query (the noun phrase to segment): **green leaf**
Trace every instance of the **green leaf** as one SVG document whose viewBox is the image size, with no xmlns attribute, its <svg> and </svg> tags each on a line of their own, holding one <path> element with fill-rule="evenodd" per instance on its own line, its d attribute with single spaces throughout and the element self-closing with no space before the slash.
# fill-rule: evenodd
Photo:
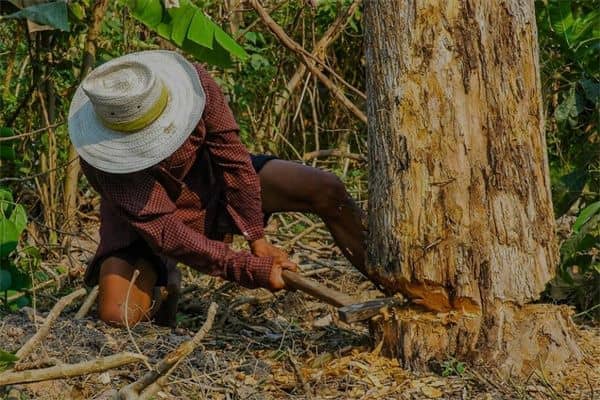
<svg viewBox="0 0 600 400">
<path fill-rule="evenodd" d="M 256 44 L 256 42 L 258 38 L 258 36 L 256 32 L 249 31 L 244 34 L 245 39 L 252 43 L 252 44 Z"/>
<path fill-rule="evenodd" d="M 6 269 L 4 269 L 0 267 L 0 292 L 3 292 L 10 289 L 12 285 L 12 277 L 10 272 Z"/>
<path fill-rule="evenodd" d="M 70 3 L 69 4 L 69 9 L 71 13 L 77 20 L 82 21 L 85 19 L 86 14 L 85 9 L 80 3 L 72 2 Z"/>
<path fill-rule="evenodd" d="M 13 146 L 4 144 L 5 145 L 0 145 L 0 160 L 12 161 L 16 159 L 16 153 Z"/>
<path fill-rule="evenodd" d="M 182 49 L 194 56 L 197 60 L 207 62 L 214 65 L 220 66 L 225 68 L 231 66 L 231 59 L 228 52 L 220 46 L 220 44 L 215 41 L 213 45 L 213 49 L 206 48 L 188 39 L 186 39 L 183 44 Z"/>
<path fill-rule="evenodd" d="M 5 127 L 0 127 L 0 137 L 6 137 L 13 136 L 13 132 L 11 128 Z"/>
<path fill-rule="evenodd" d="M 589 180 L 590 177 L 587 169 L 578 169 L 563 175 L 559 175 L 563 172 L 552 170 L 551 177 L 552 196 L 556 215 L 560 216 L 567 212 L 575 201 L 579 198 L 583 189 Z"/>
<path fill-rule="evenodd" d="M 196 10 L 193 17 L 189 27 L 188 34 L 187 38 L 192 41 L 200 45 L 208 48 L 213 49 L 214 30 L 215 26 L 204 14 L 201 10 Z"/>
<path fill-rule="evenodd" d="M 597 104 L 600 102 L 600 83 L 587 79 L 579 81 L 582 87 L 586 96 L 592 103 Z"/>
<path fill-rule="evenodd" d="M 199 9 L 188 0 L 181 0 L 178 8 L 163 9 L 161 0 L 129 0 L 128 4 L 132 10 L 132 15 L 155 31 L 161 36 L 170 40 L 198 60 L 225 67 L 231 66 L 231 53 L 244 61 L 248 56 L 244 49 L 233 39 L 213 22 Z M 155 4 L 161 5 L 161 17 L 159 21 L 157 11 L 148 11 L 151 5 L 155 8 Z"/>
<path fill-rule="evenodd" d="M 19 358 L 15 355 L 12 353 L 0 349 L 0 371 L 5 370 L 11 367 Z"/>
<path fill-rule="evenodd" d="M 248 57 L 248 55 L 244 49 L 232 38 L 220 28 L 217 26 L 215 26 L 215 38 L 218 43 L 228 52 L 236 56 L 242 60 L 246 60 Z"/>
<path fill-rule="evenodd" d="M 563 122 L 568 120 L 575 119 L 580 113 L 583 109 L 581 98 L 578 98 L 576 91 L 575 86 L 571 86 L 568 96 L 560 103 L 555 110 L 554 115 L 558 123 Z"/>
<path fill-rule="evenodd" d="M 171 16 L 167 13 L 163 13 L 163 18 L 161 22 L 157 25 L 155 29 L 158 34 L 166 39 L 170 40 L 171 38 L 172 31 L 173 27 L 171 23 Z"/>
<path fill-rule="evenodd" d="M 163 18 L 163 4 L 161 0 L 134 0 L 129 2 L 129 6 L 135 18 L 151 28 L 156 28 Z"/>
<path fill-rule="evenodd" d="M 31 304 L 31 301 L 29 296 L 22 296 L 11 302 L 11 311 L 13 311 L 15 307 L 16 309 L 20 309 Z"/>
<path fill-rule="evenodd" d="M 7 257 L 9 253 L 10 253 L 16 249 L 19 237 L 19 234 L 13 222 L 6 219 L 0 219 L 0 259 Z"/>
<path fill-rule="evenodd" d="M 552 28 L 556 33 L 563 34 L 567 32 L 574 22 L 574 18 L 571 9 L 571 0 L 558 0 L 549 2 L 548 6 L 548 10 Z"/>
<path fill-rule="evenodd" d="M 177 46 L 181 47 L 184 41 L 187 36 L 189 27 L 192 20 L 195 14 L 196 9 L 190 5 L 182 5 L 179 7 L 170 10 L 174 10 L 170 13 L 172 20 L 172 26 L 171 39 Z"/>
<path fill-rule="evenodd" d="M 21 290 L 30 288 L 32 283 L 31 278 L 28 274 L 19 269 L 15 264 L 9 261 L 8 266 L 5 270 L 9 272 L 11 276 L 11 284 L 10 289 L 19 291 Z"/>
<path fill-rule="evenodd" d="M 12 193 L 8 190 L 6 189 L 0 188 L 0 218 L 5 217 L 6 217 L 8 210 L 12 207 L 14 202 L 13 199 Z"/>
<path fill-rule="evenodd" d="M 6 16 L 5 18 L 12 18 L 29 19 L 39 24 L 52 26 L 63 31 L 69 31 L 69 26 L 67 6 L 66 1 L 54 1 L 56 2 L 45 3 L 34 5 L 24 8 L 17 12 Z"/>
<path fill-rule="evenodd" d="M 593 216 L 600 212 L 600 201 L 591 204 L 582 210 L 573 225 L 573 229 L 575 232 L 579 232 L 582 226 L 588 222 Z"/>
<path fill-rule="evenodd" d="M 9 218 L 9 219 L 14 225 L 19 235 L 22 233 L 27 224 L 27 213 L 22 205 L 18 204 L 13 210 Z"/>
<path fill-rule="evenodd" d="M 576 47 L 581 39 L 589 32 L 591 31 L 600 24 L 600 10 L 594 10 L 589 13 L 579 17 L 574 20 L 572 25 L 567 33 L 570 43 L 572 47 Z"/>
</svg>

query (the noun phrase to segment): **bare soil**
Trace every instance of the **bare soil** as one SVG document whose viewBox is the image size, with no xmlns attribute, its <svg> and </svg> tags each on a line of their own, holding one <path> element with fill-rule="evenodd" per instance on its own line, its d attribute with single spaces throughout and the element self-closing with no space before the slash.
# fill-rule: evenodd
<svg viewBox="0 0 600 400">
<path fill-rule="evenodd" d="M 500 378 L 494 371 L 467 365 L 463 368 L 446 368 L 452 376 L 442 377 L 444 366 L 434 373 L 412 373 L 400 367 L 397 361 L 379 356 L 377 343 L 372 343 L 366 324 L 347 325 L 338 320 L 334 309 L 297 292 L 270 293 L 264 290 L 250 290 L 184 269 L 185 294 L 182 299 L 177 328 L 173 329 L 142 323 L 131 329 L 138 348 L 155 364 L 167 353 L 192 336 L 202 324 L 210 302 L 217 302 L 220 307 L 214 326 L 200 347 L 183 361 L 171 377 L 169 384 L 156 397 L 160 399 L 531 399 L 590 399 L 600 396 L 600 331 L 599 327 L 581 326 L 578 342 L 587 357 L 581 363 L 566 366 L 562 374 L 547 375 L 543 366 L 525 381 L 518 382 Z M 137 351 L 126 330 L 113 328 L 97 320 L 94 308 L 87 318 L 78 321 L 73 318 L 80 302 L 64 311 L 39 349 L 27 359 L 39 367 L 62 362 L 72 363 L 126 351 Z M 373 285 L 352 269 L 333 247 L 328 235 L 320 228 L 295 241 L 297 234 L 288 220 L 278 219 L 271 228 L 272 240 L 296 250 L 294 256 L 306 272 L 313 271 L 313 278 L 363 299 L 373 298 L 380 294 Z M 21 399 L 101 399 L 110 389 L 118 389 L 136 380 L 147 371 L 141 362 L 107 372 L 74 378 L 0 388 L 0 399 L 8 399 L 9 389 L 16 389 Z M 0 319 L 0 348 L 14 353 L 32 335 L 56 300 L 80 282 L 75 280 L 59 290 L 55 287 L 36 293 L 36 312 L 29 307 Z M 94 248 L 93 233 L 75 243 L 80 253 L 74 258 L 81 263 Z M 456 360 L 449 359 L 447 365 L 456 365 Z"/>
</svg>

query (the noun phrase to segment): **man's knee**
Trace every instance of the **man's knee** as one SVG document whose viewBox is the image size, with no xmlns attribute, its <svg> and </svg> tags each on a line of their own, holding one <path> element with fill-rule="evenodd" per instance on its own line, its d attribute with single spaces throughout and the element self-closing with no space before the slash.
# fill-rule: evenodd
<svg viewBox="0 0 600 400">
<path fill-rule="evenodd" d="M 312 201 L 314 211 L 319 215 L 323 217 L 332 217 L 339 216 L 343 208 L 349 203 L 350 199 L 343 182 L 333 173 L 323 171 L 320 175 L 318 184 L 313 193 L 311 201 Z"/>
<path fill-rule="evenodd" d="M 134 266 L 116 257 L 109 257 L 102 264 L 100 269 L 99 284 L 98 309 L 99 318 L 105 322 L 117 326 L 134 325 L 147 317 L 150 311 L 152 300 L 152 290 L 156 281 L 156 275 L 151 264 L 143 260 L 139 260 Z M 136 269 L 141 273 L 133 284 L 130 283 Z"/>
<path fill-rule="evenodd" d="M 147 319 L 150 307 L 144 304 L 140 304 L 136 302 L 128 302 L 126 310 L 126 303 L 119 303 L 108 299 L 99 301 L 98 306 L 98 314 L 100 319 L 106 323 L 115 326 L 123 327 L 128 325 L 132 326 L 145 319 Z"/>
</svg>

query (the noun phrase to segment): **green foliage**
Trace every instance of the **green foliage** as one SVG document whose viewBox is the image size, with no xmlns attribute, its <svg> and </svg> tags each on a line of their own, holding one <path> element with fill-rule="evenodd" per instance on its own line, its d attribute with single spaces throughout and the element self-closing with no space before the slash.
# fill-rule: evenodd
<svg viewBox="0 0 600 400">
<path fill-rule="evenodd" d="M 583 197 L 584 204 L 594 200 L 600 191 L 600 138 L 598 134 L 598 127 L 600 104 L 600 71 L 598 67 L 598 51 L 600 47 L 600 0 L 549 0 L 537 2 L 537 14 L 542 66 L 542 73 L 549 118 L 547 122 L 548 145 L 554 203 L 557 216 L 565 214 L 577 200 Z"/>
<path fill-rule="evenodd" d="M 557 216 L 578 214 L 572 226 L 572 234 L 561 244 L 561 261 L 558 267 L 556 279 L 551 282 L 547 294 L 552 300 L 573 304 L 582 312 L 594 307 L 600 297 L 600 268 L 598 263 L 600 219 L 598 214 L 600 201 L 600 137 L 598 133 L 598 124 L 600 117 L 600 70 L 598 66 L 598 51 L 600 47 L 600 0 L 547 0 L 537 2 L 537 10 L 542 76 L 547 114 L 547 137 L 554 207 Z M 598 318 L 600 313 L 596 307 L 597 312 L 585 315 Z"/>
<path fill-rule="evenodd" d="M 576 305 L 578 309 L 583 311 L 590 310 L 589 316 L 596 319 L 600 318 L 600 310 L 597 306 L 600 295 L 600 200 L 589 205 L 580 212 L 573 225 L 573 231 L 569 238 L 564 241 L 560 249 L 561 261 L 557 276 L 550 285 L 550 294 L 553 299 Z"/>
<path fill-rule="evenodd" d="M 7 369 L 11 367 L 19 359 L 17 356 L 12 353 L 4 351 L 5 350 L 0 349 L 0 371 L 6 370 Z"/>
<path fill-rule="evenodd" d="M 452 357 L 445 361 L 441 364 L 442 370 L 442 377 L 457 376 L 461 376 L 465 373 L 466 369 L 466 364 Z"/>
<path fill-rule="evenodd" d="M 4 292 L 4 300 L 6 300 L 9 291 L 22 290 L 31 286 L 31 280 L 28 274 L 24 272 L 16 265 L 15 261 L 17 257 L 15 255 L 19 239 L 27 224 L 27 215 L 22 205 L 14 203 L 13 197 L 11 192 L 4 188 L 0 188 L 0 292 Z"/>
<path fill-rule="evenodd" d="M 28 19 L 42 25 L 48 25 L 64 31 L 69 31 L 69 24 L 66 1 L 60 0 L 52 2 L 38 4 L 26 7 L 12 14 L 6 16 L 5 18 L 15 18 Z"/>
<path fill-rule="evenodd" d="M 232 65 L 230 55 L 231 54 L 243 60 L 247 59 L 247 54 L 242 47 L 218 26 L 207 17 L 204 12 L 188 0 L 180 0 L 180 7 L 165 9 L 162 0 L 127 0 L 128 4 L 134 17 L 164 38 L 169 40 L 187 52 L 198 60 L 225 67 Z"/>
</svg>

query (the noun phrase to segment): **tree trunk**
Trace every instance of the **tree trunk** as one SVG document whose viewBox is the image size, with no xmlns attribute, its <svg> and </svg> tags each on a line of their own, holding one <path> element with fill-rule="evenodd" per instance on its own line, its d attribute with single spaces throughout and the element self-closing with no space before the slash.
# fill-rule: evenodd
<svg viewBox="0 0 600 400">
<path fill-rule="evenodd" d="M 369 133 L 369 275 L 390 293 L 400 292 L 431 311 L 418 313 L 411 309 L 395 310 L 393 314 L 372 323 L 373 332 L 389 355 L 398 356 L 406 366 L 421 368 L 452 355 L 465 359 L 490 361 L 507 372 L 526 373 L 540 361 L 560 361 L 581 355 L 571 337 L 568 309 L 526 304 L 536 300 L 554 273 L 557 253 L 544 132 L 534 2 L 518 0 L 480 1 L 371 0 L 364 3 Z"/>
</svg>

